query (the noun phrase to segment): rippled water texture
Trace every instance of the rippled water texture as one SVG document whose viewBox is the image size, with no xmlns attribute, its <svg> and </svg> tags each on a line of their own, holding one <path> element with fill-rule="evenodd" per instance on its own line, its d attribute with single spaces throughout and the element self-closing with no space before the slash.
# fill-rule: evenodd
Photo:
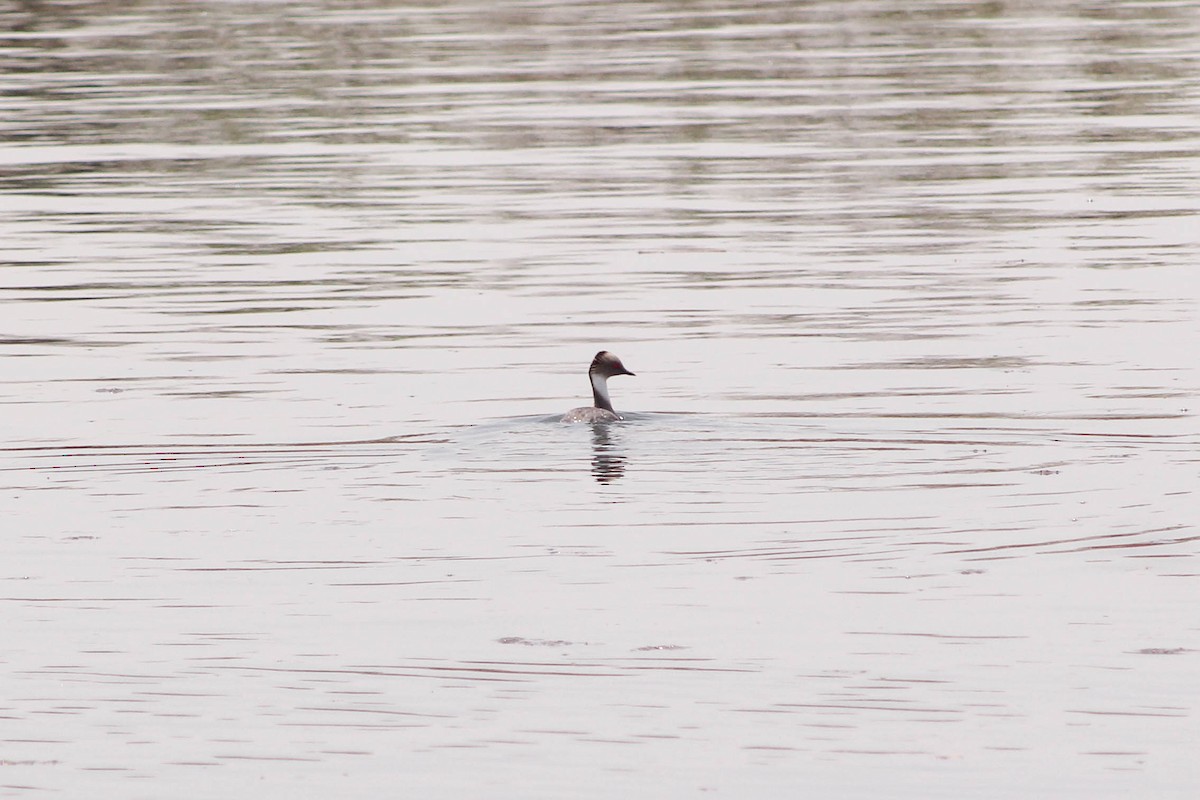
<svg viewBox="0 0 1200 800">
<path fill-rule="evenodd" d="M 1193 798 L 1200 795 L 1198 450 L 1200 16 L 1193 2 L 439 2 L 410 7 L 377 2 L 155 2 L 0 3 L 0 498 L 0 797 L 849 798 Z M 590 398 L 585 366 L 604 347 L 638 374 L 609 384 L 624 423 L 563 426 L 557 417 Z"/>
</svg>

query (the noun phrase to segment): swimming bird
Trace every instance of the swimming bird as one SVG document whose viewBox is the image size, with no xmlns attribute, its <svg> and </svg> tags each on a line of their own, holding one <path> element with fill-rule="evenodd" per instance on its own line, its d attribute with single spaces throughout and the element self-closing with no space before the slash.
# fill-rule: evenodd
<svg viewBox="0 0 1200 800">
<path fill-rule="evenodd" d="M 606 351 L 601 351 L 596 354 L 589 367 L 588 374 L 593 392 L 594 405 L 590 407 L 583 407 L 572 409 L 562 418 L 562 422 L 609 422 L 621 420 L 621 416 L 615 412 L 608 394 L 607 379 L 617 375 L 635 375 L 631 371 L 627 370 L 617 356 Z"/>
</svg>

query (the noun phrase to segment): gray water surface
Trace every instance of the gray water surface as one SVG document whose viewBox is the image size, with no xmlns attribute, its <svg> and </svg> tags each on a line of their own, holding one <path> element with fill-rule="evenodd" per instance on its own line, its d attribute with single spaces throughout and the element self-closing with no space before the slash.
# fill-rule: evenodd
<svg viewBox="0 0 1200 800">
<path fill-rule="evenodd" d="M 0 622 L 0 797 L 181 798 L 281 797 L 1195 797 L 1200 627 L 1199 432 L 1200 250 L 1200 17 L 1192 3 L 699 2 L 175 3 L 29 2 L 0 7 Z M 585 369 L 597 349 L 613 349 L 637 375 L 610 382 L 622 424 L 561 425 L 559 415 L 589 398 Z"/>
</svg>

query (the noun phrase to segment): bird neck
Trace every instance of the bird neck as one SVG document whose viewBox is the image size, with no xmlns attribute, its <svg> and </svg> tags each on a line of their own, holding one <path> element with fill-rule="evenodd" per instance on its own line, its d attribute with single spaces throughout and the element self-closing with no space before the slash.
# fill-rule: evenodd
<svg viewBox="0 0 1200 800">
<path fill-rule="evenodd" d="M 590 373 L 589 376 L 593 390 L 594 404 L 597 407 L 615 413 L 608 394 L 606 378 L 604 375 L 597 373 Z"/>
</svg>

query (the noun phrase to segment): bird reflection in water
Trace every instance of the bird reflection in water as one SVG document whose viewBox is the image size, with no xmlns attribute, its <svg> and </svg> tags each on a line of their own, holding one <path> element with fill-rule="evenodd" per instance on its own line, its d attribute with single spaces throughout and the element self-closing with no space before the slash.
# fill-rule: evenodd
<svg viewBox="0 0 1200 800">
<path fill-rule="evenodd" d="M 592 472 L 596 481 L 603 484 L 608 484 L 620 479 L 624 475 L 626 458 L 619 448 L 619 435 L 613 431 L 614 426 L 609 423 L 591 423 L 593 452 L 592 467 Z"/>
</svg>

